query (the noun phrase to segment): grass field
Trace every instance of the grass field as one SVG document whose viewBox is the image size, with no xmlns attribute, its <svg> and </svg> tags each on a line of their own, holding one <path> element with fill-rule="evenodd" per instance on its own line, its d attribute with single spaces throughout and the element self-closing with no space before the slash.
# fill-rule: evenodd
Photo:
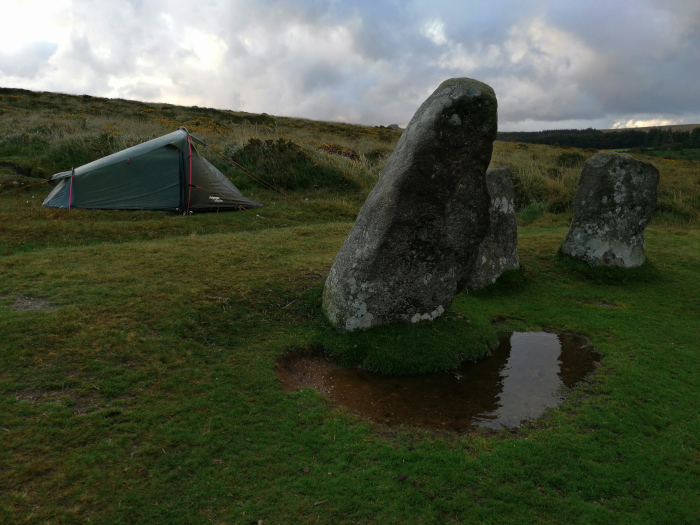
<svg viewBox="0 0 700 525">
<path fill-rule="evenodd" d="M 476 295 L 460 295 L 439 323 L 344 336 L 327 327 L 320 311 L 320 291 L 331 264 L 399 134 L 390 130 L 249 115 L 227 119 L 227 112 L 4 90 L 0 102 L 0 166 L 4 166 L 0 204 L 0 523 L 388 523 L 648 523 L 692 524 L 700 517 L 698 385 L 700 296 L 699 162 L 653 159 L 662 173 L 659 210 L 647 233 L 648 264 L 635 271 L 595 271 L 557 255 L 570 219 L 570 203 L 582 161 L 591 153 L 497 142 L 492 165 L 512 165 L 518 186 L 520 255 L 526 283 L 496 286 Z M 603 356 L 596 374 L 572 392 L 562 407 L 518 429 L 460 435 L 370 424 L 312 391 L 281 392 L 274 362 L 289 351 L 322 344 L 347 361 L 360 360 L 378 365 L 407 359 L 431 365 L 418 354 L 436 355 L 462 337 L 465 355 L 478 355 L 499 331 L 544 329 L 586 333 Z M 181 216 L 158 212 L 67 211 L 41 208 L 48 185 L 29 186 L 41 177 L 66 168 L 66 155 L 82 159 L 189 124 L 200 113 L 212 116 L 198 133 L 220 150 L 236 156 L 251 138 L 291 140 L 300 147 L 298 179 L 312 185 L 287 191 L 287 198 L 264 190 L 231 169 L 226 173 L 265 208 L 251 212 Z M 250 162 L 270 171 L 286 161 L 271 147 Z M 334 169 L 353 183 L 335 187 L 318 178 Z M 507 319 L 506 324 L 491 324 L 496 315 Z M 29 302 L 44 309 L 19 310 Z"/>
<path fill-rule="evenodd" d="M 700 160 L 700 149 L 683 149 L 678 151 L 670 150 L 652 150 L 645 153 L 650 156 L 682 161 L 685 160 Z"/>
</svg>

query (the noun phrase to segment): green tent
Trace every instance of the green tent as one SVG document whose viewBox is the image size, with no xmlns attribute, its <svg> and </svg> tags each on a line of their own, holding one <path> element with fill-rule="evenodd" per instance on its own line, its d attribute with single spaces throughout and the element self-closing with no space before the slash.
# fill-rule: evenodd
<svg viewBox="0 0 700 525">
<path fill-rule="evenodd" d="M 59 182 L 44 201 L 43 206 L 65 208 L 140 210 L 167 210 L 189 213 L 196 211 L 246 209 L 262 207 L 260 203 L 247 198 L 218 170 L 198 153 L 192 143 L 205 144 L 191 135 L 186 128 L 181 127 L 177 131 L 110 155 L 69 171 L 55 174 L 50 180 Z"/>
</svg>

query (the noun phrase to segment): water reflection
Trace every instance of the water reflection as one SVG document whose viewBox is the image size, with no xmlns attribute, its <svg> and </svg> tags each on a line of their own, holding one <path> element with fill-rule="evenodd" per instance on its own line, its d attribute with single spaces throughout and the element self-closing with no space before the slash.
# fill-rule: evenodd
<svg viewBox="0 0 700 525">
<path fill-rule="evenodd" d="M 323 375 L 323 388 L 331 398 L 371 419 L 388 424 L 405 424 L 422 427 L 463 431 L 472 426 L 494 428 L 518 426 L 521 421 L 540 417 L 547 408 L 556 406 L 562 402 L 565 387 L 570 387 L 594 370 L 595 363 L 600 357 L 581 335 L 540 332 L 515 332 L 503 338 L 491 356 L 474 363 L 464 363 L 456 372 L 400 377 L 388 377 L 357 369 L 332 369 Z"/>
<path fill-rule="evenodd" d="M 498 391 L 495 397 L 496 409 L 482 411 L 473 418 L 473 423 L 483 427 L 498 428 L 505 426 L 511 427 L 516 426 L 524 419 L 533 419 L 541 416 L 547 407 L 555 407 L 563 401 L 561 389 L 563 384 L 560 378 L 560 355 L 562 346 L 558 335 L 544 332 L 524 333 L 517 332 L 512 334 L 509 340 L 501 341 L 498 350 L 507 360 L 499 371 Z"/>
</svg>

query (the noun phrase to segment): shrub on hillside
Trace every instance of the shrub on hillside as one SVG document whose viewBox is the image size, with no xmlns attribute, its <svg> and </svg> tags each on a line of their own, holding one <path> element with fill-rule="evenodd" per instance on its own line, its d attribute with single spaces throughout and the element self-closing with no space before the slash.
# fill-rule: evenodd
<svg viewBox="0 0 700 525">
<path fill-rule="evenodd" d="M 318 148 L 318 150 L 331 154 L 345 157 L 356 161 L 360 159 L 360 157 L 358 153 L 352 149 L 344 147 L 338 144 L 332 143 L 322 143 Z"/>
<path fill-rule="evenodd" d="M 356 184 L 339 169 L 319 163 L 304 149 L 294 142 L 283 138 L 262 141 L 256 138 L 251 138 L 243 147 L 228 153 L 234 161 L 272 185 L 287 190 L 297 190 L 319 188 L 354 188 Z"/>
<path fill-rule="evenodd" d="M 555 160 L 556 165 L 561 167 L 572 168 L 582 166 L 586 159 L 586 156 L 580 153 L 576 152 L 563 152 L 556 157 Z"/>
</svg>

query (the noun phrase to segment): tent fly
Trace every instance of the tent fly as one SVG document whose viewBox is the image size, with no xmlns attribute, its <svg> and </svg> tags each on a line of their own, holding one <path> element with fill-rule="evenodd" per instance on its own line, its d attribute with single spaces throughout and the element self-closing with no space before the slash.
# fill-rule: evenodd
<svg viewBox="0 0 700 525">
<path fill-rule="evenodd" d="M 214 210 L 240 210 L 262 207 L 262 204 L 244 196 L 233 183 L 205 158 L 200 156 L 193 144 L 207 145 L 187 132 L 186 128 L 180 127 L 177 131 L 121 151 L 68 171 L 55 174 L 50 180 L 59 182 L 43 202 L 43 206 L 70 209 L 169 210 L 188 214 L 199 211 Z"/>
</svg>

